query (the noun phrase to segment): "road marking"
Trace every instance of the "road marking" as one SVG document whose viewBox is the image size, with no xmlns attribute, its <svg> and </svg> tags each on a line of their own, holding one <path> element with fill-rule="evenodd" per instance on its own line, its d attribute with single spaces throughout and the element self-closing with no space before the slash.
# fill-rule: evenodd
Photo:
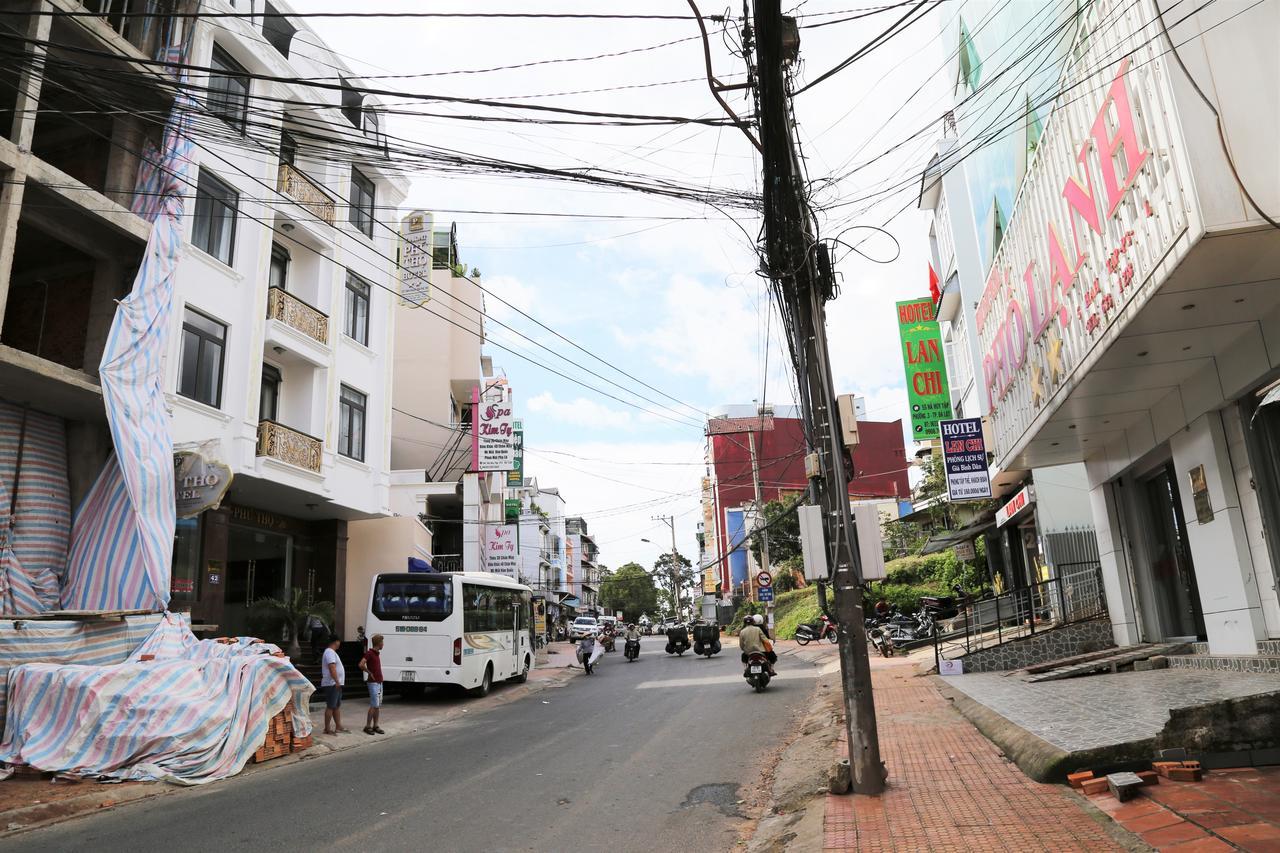
<svg viewBox="0 0 1280 853">
<path fill-rule="evenodd" d="M 634 689 L 649 689 L 723 684 L 746 683 L 744 678 L 740 675 L 725 675 L 723 676 L 709 676 L 694 678 L 681 678 L 658 681 L 647 681 L 636 684 Z M 785 671 L 771 679 L 771 683 L 780 680 L 790 680 L 813 679 L 818 677 L 818 673 L 814 671 Z"/>
</svg>

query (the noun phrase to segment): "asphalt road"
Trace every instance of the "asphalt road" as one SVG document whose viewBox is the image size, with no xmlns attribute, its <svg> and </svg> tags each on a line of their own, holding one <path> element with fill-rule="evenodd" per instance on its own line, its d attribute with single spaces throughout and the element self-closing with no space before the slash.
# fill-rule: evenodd
<svg viewBox="0 0 1280 853">
<path fill-rule="evenodd" d="M 785 654 L 766 694 L 754 694 L 746 684 L 734 644 L 712 659 L 665 655 L 662 638 L 646 638 L 638 661 L 626 663 L 620 642 L 592 675 L 410 735 L 152 799 L 0 841 L 0 850 L 125 850 L 135 853 L 195 848 L 208 850 L 473 851 L 612 851 L 726 851 L 734 848 L 746 820 L 739 803 L 769 757 L 769 748 L 787 732 L 790 713 L 808 698 L 817 669 Z"/>
</svg>

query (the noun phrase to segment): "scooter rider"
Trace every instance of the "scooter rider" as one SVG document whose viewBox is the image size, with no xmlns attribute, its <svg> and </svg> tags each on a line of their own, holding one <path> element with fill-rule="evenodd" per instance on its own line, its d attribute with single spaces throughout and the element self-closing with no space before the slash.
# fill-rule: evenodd
<svg viewBox="0 0 1280 853">
<path fill-rule="evenodd" d="M 642 635 L 638 627 L 635 623 L 629 623 L 623 639 L 629 641 L 639 641 Z"/>
<path fill-rule="evenodd" d="M 757 615 L 750 617 L 750 622 L 740 630 L 738 635 L 742 661 L 746 663 L 750 654 L 763 654 L 768 661 L 771 676 L 776 676 L 774 665 L 777 659 L 776 654 L 766 646 L 767 635 L 763 629 L 763 616 Z"/>
</svg>

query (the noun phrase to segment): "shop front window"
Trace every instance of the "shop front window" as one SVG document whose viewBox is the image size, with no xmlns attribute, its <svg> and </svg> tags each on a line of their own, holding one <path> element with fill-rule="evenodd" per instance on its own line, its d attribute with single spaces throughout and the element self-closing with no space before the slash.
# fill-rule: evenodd
<svg viewBox="0 0 1280 853">
<path fill-rule="evenodd" d="M 199 573 L 201 550 L 201 531 L 200 516 L 193 518 L 177 519 L 176 524 L 172 567 L 171 592 L 171 605 L 195 603 L 199 593 Z"/>
</svg>

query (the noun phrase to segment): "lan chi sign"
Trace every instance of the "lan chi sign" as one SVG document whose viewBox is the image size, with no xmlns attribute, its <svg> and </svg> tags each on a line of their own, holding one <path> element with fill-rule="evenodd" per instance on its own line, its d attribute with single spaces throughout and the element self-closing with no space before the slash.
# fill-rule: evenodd
<svg viewBox="0 0 1280 853">
<path fill-rule="evenodd" d="M 1187 225 L 1167 127 L 1161 124 L 1169 96 L 1162 65 L 1152 57 L 1136 70 L 1127 58 L 1113 71 L 1104 71 L 1100 95 L 1097 82 L 1074 89 L 1076 99 L 1056 107 L 1019 196 L 1015 215 L 996 255 L 975 317 L 984 349 L 983 374 L 991 402 L 998 452 L 1008 454 L 1048 402 L 1140 291 L 1149 297 L 1151 276 Z M 1163 158 L 1152 151 L 1156 139 L 1166 148 Z"/>
</svg>

